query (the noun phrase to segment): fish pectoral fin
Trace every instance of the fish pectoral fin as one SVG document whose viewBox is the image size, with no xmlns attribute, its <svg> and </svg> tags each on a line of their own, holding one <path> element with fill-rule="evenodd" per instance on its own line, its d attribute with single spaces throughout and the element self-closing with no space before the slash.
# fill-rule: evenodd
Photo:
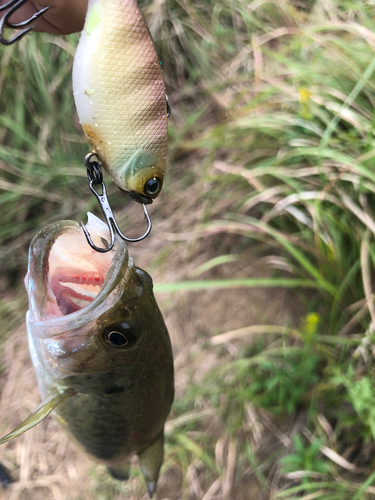
<svg viewBox="0 0 375 500">
<path fill-rule="evenodd" d="M 130 476 L 130 464 L 127 462 L 125 463 L 113 466 L 108 466 L 107 469 L 113 478 L 121 481 L 128 480 Z"/>
<path fill-rule="evenodd" d="M 63 392 L 55 391 L 34 410 L 29 416 L 7 435 L 0 439 L 0 445 L 5 443 L 14 438 L 20 435 L 30 429 L 36 425 L 49 415 L 62 401 L 73 395 L 75 391 L 71 389 L 67 389 Z"/>
<path fill-rule="evenodd" d="M 142 452 L 138 453 L 138 456 L 142 473 L 145 480 L 148 491 L 150 498 L 152 498 L 155 491 L 161 465 L 163 461 L 164 447 L 164 434 L 162 431 L 159 436 L 146 448 Z"/>
</svg>

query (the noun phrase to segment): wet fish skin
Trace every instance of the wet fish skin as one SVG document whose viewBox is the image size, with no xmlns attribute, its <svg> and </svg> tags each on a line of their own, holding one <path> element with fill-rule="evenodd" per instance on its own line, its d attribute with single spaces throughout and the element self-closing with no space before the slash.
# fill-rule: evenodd
<svg viewBox="0 0 375 500">
<path fill-rule="evenodd" d="M 70 390 L 68 397 L 64 397 L 55 408 L 55 417 L 73 438 L 92 458 L 108 466 L 112 472 L 125 467 L 128 459 L 134 453 L 138 454 L 142 471 L 151 497 L 154 491 L 163 457 L 163 428 L 173 400 L 173 361 L 169 335 L 152 291 L 152 278 L 144 271 L 135 267 L 122 240 L 116 236 L 113 261 L 100 293 L 90 305 L 76 312 L 54 319 L 43 320 L 46 310 L 44 297 L 49 288 L 44 277 L 47 271 L 49 251 L 58 237 L 66 231 L 82 231 L 75 222 L 65 221 L 48 227 L 37 235 L 31 243 L 29 255 L 29 270 L 27 280 L 30 308 L 27 318 L 27 323 L 30 351 L 42 396 L 46 399 L 56 392 L 60 394 Z M 125 333 L 129 340 L 128 346 L 109 346 L 106 332 L 119 331 Z"/>
<path fill-rule="evenodd" d="M 134 452 L 142 450 L 162 433 L 172 400 L 172 394 L 170 381 L 173 376 L 170 349 L 166 330 L 154 300 L 138 272 L 137 276 L 133 276 L 137 293 L 130 297 L 124 293 L 120 304 L 103 314 L 92 334 L 94 338 L 99 336 L 102 330 L 113 324 L 115 329 L 121 321 L 132 325 L 132 332 L 136 331 L 141 344 L 141 336 L 148 337 L 149 346 L 145 341 L 139 347 L 122 352 L 118 349 L 103 346 L 101 353 L 95 345 L 86 344 L 75 352 L 69 352 L 68 340 L 62 339 L 58 341 L 62 349 L 57 361 L 61 360 L 61 369 L 57 368 L 53 370 L 57 388 L 63 386 L 77 390 L 73 396 L 58 406 L 55 411 L 60 422 L 88 453 L 107 465 L 115 465 L 127 458 Z M 50 386 L 45 383 L 50 376 L 41 378 L 42 391 L 46 397 Z M 40 362 L 48 369 L 43 358 Z M 160 370 L 158 364 L 164 365 Z"/>
</svg>

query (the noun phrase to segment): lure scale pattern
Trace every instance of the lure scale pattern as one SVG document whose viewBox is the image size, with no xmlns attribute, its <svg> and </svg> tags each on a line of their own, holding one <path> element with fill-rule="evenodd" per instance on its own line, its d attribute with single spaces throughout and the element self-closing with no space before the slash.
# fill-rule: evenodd
<svg viewBox="0 0 375 500">
<path fill-rule="evenodd" d="M 159 177 L 163 178 L 166 160 L 167 140 L 167 113 L 165 91 L 161 66 L 155 50 L 151 36 L 135 0 L 90 0 L 88 17 L 96 6 L 101 20 L 91 33 L 83 32 L 79 47 L 76 55 L 73 81 L 74 85 L 74 95 L 82 126 L 94 150 L 102 159 L 104 166 L 120 187 L 124 181 L 121 177 L 123 167 L 138 151 L 144 151 L 157 157 L 158 171 Z M 85 47 L 90 43 L 95 47 L 89 52 Z"/>
</svg>

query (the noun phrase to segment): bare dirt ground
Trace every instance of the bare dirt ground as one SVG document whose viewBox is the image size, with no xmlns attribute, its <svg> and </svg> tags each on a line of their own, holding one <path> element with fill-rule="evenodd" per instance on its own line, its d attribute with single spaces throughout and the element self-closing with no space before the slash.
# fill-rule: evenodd
<svg viewBox="0 0 375 500">
<path fill-rule="evenodd" d="M 174 354 L 176 375 L 175 380 L 176 391 L 175 400 L 182 398 L 191 382 L 199 383 L 207 372 L 227 357 L 232 360 L 238 352 L 238 344 L 228 342 L 222 346 L 220 358 L 216 349 L 206 343 L 210 337 L 235 329 L 256 324 L 286 324 L 293 317 L 297 322 L 301 311 L 295 294 L 277 289 L 243 289 L 203 291 L 187 293 L 157 294 L 157 299 L 166 321 L 170 333 Z M 126 483 L 120 484 L 109 478 L 103 466 L 96 465 L 71 443 L 51 417 L 47 419 L 26 433 L 1 447 L 0 460 L 10 472 L 14 481 L 6 490 L 0 490 L 0 500 L 107 500 L 145 500 L 149 498 L 139 472 Z M 233 240 L 221 236 L 213 241 L 175 238 L 176 233 L 185 227 L 185 234 L 202 216 L 203 206 L 194 206 L 194 197 L 187 196 L 168 205 L 168 201 L 152 213 L 154 226 L 153 234 L 142 243 L 131 246 L 129 250 L 136 264 L 149 272 L 156 283 L 186 279 L 195 267 L 220 253 L 230 251 Z M 270 498 L 270 493 L 263 490 L 253 474 L 234 479 L 236 459 L 236 447 L 234 443 L 221 442 L 218 438 L 218 460 L 223 462 L 226 473 L 212 483 L 204 480 L 204 470 L 191 466 L 186 477 L 182 477 L 181 471 L 167 464 L 163 467 L 156 495 L 157 500 L 177 500 L 182 498 L 192 500 L 260 500 Z M 28 415 L 41 402 L 32 365 L 29 357 L 25 324 L 11 332 L 4 351 L 6 368 L 1 379 L 1 405 L 0 434 L 6 434 Z M 264 276 L 264 271 L 257 266 L 255 256 L 253 266 L 249 255 L 246 263 L 232 263 L 204 274 L 204 279 Z M 276 439 L 274 430 L 258 422 L 255 426 L 258 430 L 259 447 Z M 217 417 L 209 410 L 203 423 L 208 428 L 218 426 L 218 436 L 221 430 Z M 139 215 L 139 211 L 132 209 L 123 210 L 131 227 Z M 135 233 L 141 231 L 145 222 L 141 221 L 133 227 Z M 173 412 L 166 428 L 173 425 Z M 289 434 L 290 429 L 285 428 L 281 435 Z M 124 221 L 120 218 L 122 228 Z"/>
<path fill-rule="evenodd" d="M 183 395 L 190 381 L 199 382 L 206 372 L 218 364 L 217 355 L 204 349 L 193 349 L 202 337 L 252 324 L 259 324 L 265 317 L 282 325 L 290 312 L 290 297 L 282 291 L 248 290 L 202 292 L 169 298 L 160 297 L 159 302 L 164 305 L 163 310 L 172 341 L 176 366 L 176 400 Z M 97 466 L 71 443 L 52 418 L 48 419 L 18 438 L 3 446 L 1 452 L 1 460 L 11 473 L 15 482 L 5 491 L 0 492 L 0 499 L 19 500 L 94 498 L 96 474 L 105 474 L 103 467 Z M 25 326 L 23 325 L 12 333 L 6 345 L 5 352 L 6 371 L 2 381 L 1 410 L 1 429 L 3 435 L 29 414 L 39 404 L 40 398 L 28 351 Z M 182 478 L 171 470 L 165 470 L 160 479 L 156 499 L 175 500 L 180 499 Z M 260 488 L 258 481 L 242 484 L 240 480 L 233 491 L 233 499 L 240 500 L 259 498 Z M 138 477 L 133 484 L 130 480 L 126 495 L 118 494 L 112 498 L 135 500 L 148 498 L 145 491 L 138 491 L 143 487 Z M 213 490 L 206 498 L 218 499 L 223 497 Z M 236 346 L 232 345 L 227 348 L 236 350 Z M 200 498 L 193 493 L 192 498 Z"/>
</svg>

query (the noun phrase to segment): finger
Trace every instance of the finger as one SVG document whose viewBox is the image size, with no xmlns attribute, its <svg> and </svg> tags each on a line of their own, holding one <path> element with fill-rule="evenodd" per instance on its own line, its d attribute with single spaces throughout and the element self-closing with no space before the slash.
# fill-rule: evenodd
<svg viewBox="0 0 375 500">
<path fill-rule="evenodd" d="M 34 31 L 44 32 L 57 35 L 68 34 L 82 30 L 84 23 L 87 7 L 87 0 L 43 0 L 38 2 L 28 1 L 21 7 L 15 11 L 10 18 L 10 22 L 17 23 L 27 20 L 42 9 L 48 6 L 50 7 L 46 13 L 32 23 Z M 5 4 L 10 0 L 0 0 L 0 6 Z M 0 19 L 4 14 L 6 12 L 0 12 Z"/>
<path fill-rule="evenodd" d="M 68 34 L 81 31 L 83 29 L 87 8 L 88 0 L 46 0 L 34 2 L 38 11 L 46 6 L 50 6 L 50 8 L 39 21 L 41 21 L 40 25 L 35 22 L 35 31 L 44 31 L 57 34 Z M 50 25 L 49 29 L 44 21 Z M 52 29 L 57 30 L 59 31 L 52 31 Z"/>
</svg>

